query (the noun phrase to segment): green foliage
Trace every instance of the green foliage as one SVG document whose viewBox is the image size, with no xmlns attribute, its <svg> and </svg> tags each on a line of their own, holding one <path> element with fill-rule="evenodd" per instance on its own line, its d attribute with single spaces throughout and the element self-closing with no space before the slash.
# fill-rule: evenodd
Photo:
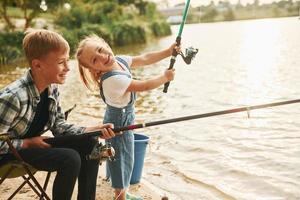
<svg viewBox="0 0 300 200">
<path fill-rule="evenodd" d="M 149 3 L 146 5 L 145 14 L 146 15 L 148 19 L 154 19 L 156 17 L 157 13 L 156 8 L 156 4 L 154 3 Z"/>
<path fill-rule="evenodd" d="M 125 5 L 133 4 L 136 0 L 117 0 L 118 4 Z"/>
<path fill-rule="evenodd" d="M 0 60 L 1 64 L 6 64 L 19 59 L 21 56 L 22 58 L 22 42 L 24 35 L 24 33 L 22 32 L 0 32 Z"/>
<path fill-rule="evenodd" d="M 77 32 L 76 29 L 75 29 L 71 31 L 70 30 L 65 28 L 61 28 L 60 32 L 62 35 L 66 40 L 69 44 L 70 48 L 70 53 L 72 56 L 75 52 L 75 50 L 80 40 L 79 39 L 77 36 Z"/>
<path fill-rule="evenodd" d="M 169 24 L 164 21 L 156 21 L 152 23 L 151 23 L 150 27 L 152 31 L 152 33 L 156 36 L 163 36 L 170 35 L 171 33 L 171 29 Z"/>
<path fill-rule="evenodd" d="M 272 12 L 274 16 L 278 16 L 280 13 L 280 11 L 278 7 L 276 6 L 275 5 L 272 9 Z"/>
<path fill-rule="evenodd" d="M 228 9 L 223 15 L 224 15 L 224 20 L 226 21 L 230 21 L 235 20 L 235 15 L 233 10 L 232 9 Z"/>
<path fill-rule="evenodd" d="M 20 17 L 24 19 L 25 20 L 25 24 L 23 28 L 24 30 L 32 25 L 32 21 L 37 17 L 44 12 L 40 7 L 41 3 L 41 1 L 17 0 L 0 0 L 0 14 L 6 24 L 8 29 L 10 30 L 14 30 L 15 26 L 10 22 L 12 22 L 11 18 L 14 17 Z M 50 0 L 52 1 L 47 1 L 47 11 L 51 11 L 55 10 L 62 5 L 65 1 L 66 0 Z"/>
<path fill-rule="evenodd" d="M 142 0 L 136 0 L 134 4 L 137 9 L 139 10 L 139 14 L 142 15 L 146 15 L 147 6 L 149 3 L 150 2 L 146 2 Z"/>
<path fill-rule="evenodd" d="M 171 33 L 170 25 L 161 20 L 154 3 L 150 3 L 144 0 L 73 0 L 69 1 L 71 8 L 67 9 L 63 7 L 65 0 L 46 0 L 48 8 L 47 14 L 53 14 L 56 31 L 60 32 L 69 43 L 71 52 L 73 54 L 80 40 L 86 36 L 93 34 L 97 34 L 104 39 L 111 45 L 123 46 L 128 44 L 139 43 L 146 43 L 146 37 L 153 35 L 158 36 L 167 35 Z M 0 33 L 0 62 L 13 60 L 22 55 L 22 41 L 24 34 L 20 32 L 16 32 L 10 33 L 8 30 L 13 30 L 12 26 L 8 27 L 7 34 Z M 29 26 L 34 18 L 44 12 L 39 8 L 41 1 L 7 0 L 0 0 L 0 12 L 3 5 L 5 9 L 10 8 L 14 14 L 19 13 L 18 17 L 23 17 L 24 12 L 27 12 L 26 26 Z M 7 10 L 5 10 L 7 16 Z"/>
<path fill-rule="evenodd" d="M 110 31 L 104 26 L 100 26 L 96 24 L 89 24 L 85 23 L 81 28 L 73 29 L 71 32 L 70 30 L 62 27 L 60 31 L 64 38 L 68 41 L 70 48 L 70 53 L 73 54 L 74 54 L 78 44 L 79 43 L 81 39 L 92 34 L 95 34 L 101 37 L 105 40 L 110 44 L 114 43 L 113 42 L 113 37 Z"/>
<path fill-rule="evenodd" d="M 299 3 L 300 1 L 288 0 L 273 1 L 272 3 L 267 4 L 265 3 L 260 5 L 261 0 L 253 0 L 253 2 L 245 5 L 240 4 L 240 0 L 239 3 L 235 5 L 225 1 L 220 1 L 218 5 L 219 6 L 215 6 L 213 2 L 207 6 L 201 6 L 195 9 L 191 9 L 195 12 L 189 12 L 188 21 L 193 23 L 206 22 L 226 21 L 237 20 L 259 19 L 264 18 L 278 17 L 299 16 Z M 194 17 L 189 17 L 190 16 L 196 16 Z"/>
<path fill-rule="evenodd" d="M 153 36 L 161 36 L 171 34 L 170 25 L 163 21 L 155 22 L 159 17 L 155 4 L 146 2 L 142 0 L 130 0 L 130 1 L 106 0 L 101 1 L 91 0 L 77 1 L 73 0 L 71 8 L 68 13 L 64 10 L 59 11 L 55 20 L 56 24 L 62 27 L 62 32 L 69 42 L 71 48 L 71 52 L 73 52 L 76 44 L 79 42 L 82 37 L 92 34 L 96 34 L 102 37 L 111 45 L 117 45 L 121 46 L 134 43 L 145 43 L 147 35 L 146 33 L 149 28 L 151 33 Z M 143 16 L 138 15 L 142 12 Z M 133 7 L 138 5 L 140 7 Z"/>
<path fill-rule="evenodd" d="M 60 26 L 71 29 L 75 28 L 79 28 L 81 27 L 83 23 L 87 21 L 87 15 L 86 13 L 87 11 L 83 5 L 78 6 L 74 7 L 67 12 L 66 11 L 65 9 L 60 9 L 56 15 L 55 23 Z"/>
<path fill-rule="evenodd" d="M 206 12 L 202 15 L 201 20 L 203 22 L 214 21 L 214 18 L 218 15 L 218 11 L 214 8 L 210 8 L 204 11 Z"/>
<path fill-rule="evenodd" d="M 134 25 L 126 22 L 124 23 L 115 24 L 113 28 L 112 27 L 113 37 L 113 41 L 115 45 L 119 45 L 122 46 L 135 43 L 145 43 L 146 41 L 146 32 L 143 27 L 142 27 L 138 25 Z"/>
<path fill-rule="evenodd" d="M 99 24 L 85 24 L 81 27 L 83 28 L 78 29 L 77 33 L 77 37 L 81 39 L 89 35 L 94 34 L 95 34 L 99 36 L 104 39 L 104 40 L 110 44 L 114 43 L 113 42 L 113 36 L 109 29 L 107 27 L 98 25 Z"/>
<path fill-rule="evenodd" d="M 122 11 L 122 7 L 118 5 L 118 4 L 114 2 L 110 2 L 106 1 L 106 2 L 94 4 L 91 10 L 91 12 L 88 18 L 89 18 L 89 23 L 103 23 L 108 24 L 112 22 L 113 21 L 118 21 L 121 19 L 122 19 L 123 12 Z"/>
</svg>

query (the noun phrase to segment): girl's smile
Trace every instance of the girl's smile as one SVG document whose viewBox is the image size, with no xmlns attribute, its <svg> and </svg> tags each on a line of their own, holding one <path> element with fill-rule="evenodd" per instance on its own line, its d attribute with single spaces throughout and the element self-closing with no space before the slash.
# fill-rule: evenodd
<svg viewBox="0 0 300 200">
<path fill-rule="evenodd" d="M 83 52 L 81 56 L 80 57 L 81 63 L 82 61 L 89 70 L 98 72 L 99 71 L 106 72 L 112 70 L 115 66 L 115 61 L 113 53 L 111 49 L 106 43 L 102 42 L 96 42 L 98 43 L 92 42 L 87 42 L 84 48 L 83 47 Z"/>
</svg>

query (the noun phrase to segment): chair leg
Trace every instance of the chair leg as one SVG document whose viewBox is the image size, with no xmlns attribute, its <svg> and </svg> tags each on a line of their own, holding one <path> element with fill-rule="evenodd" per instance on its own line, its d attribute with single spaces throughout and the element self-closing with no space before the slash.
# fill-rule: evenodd
<svg viewBox="0 0 300 200">
<path fill-rule="evenodd" d="M 39 193 L 29 181 L 29 177 L 23 176 L 22 176 L 24 180 L 23 182 L 14 192 L 8 199 L 9 200 L 13 199 L 13 198 L 23 187 L 26 183 L 30 185 L 29 186 L 33 189 L 35 193 L 39 195 Z"/>
<path fill-rule="evenodd" d="M 24 165 L 25 168 L 29 176 L 29 177 L 34 183 L 39 190 L 41 192 L 39 196 L 44 198 L 48 200 L 50 200 L 49 196 L 48 196 L 39 183 L 33 175 L 32 173 L 26 165 Z"/>
<path fill-rule="evenodd" d="M 48 172 L 44 183 L 43 190 L 46 191 L 48 184 L 50 178 L 51 172 Z M 41 194 L 40 200 L 43 200 L 44 196 L 45 195 Z"/>
<path fill-rule="evenodd" d="M 45 198 L 46 198 L 46 199 L 50 197 L 44 196 L 44 193 L 42 191 L 38 191 L 35 187 L 30 181 L 31 178 L 29 176 L 25 177 L 27 176 L 23 176 L 21 177 L 25 180 L 24 181 L 14 192 L 7 200 L 9 200 L 13 199 L 13 198 L 23 187 L 26 183 L 30 186 L 33 191 L 39 196 L 41 200 Z"/>
</svg>

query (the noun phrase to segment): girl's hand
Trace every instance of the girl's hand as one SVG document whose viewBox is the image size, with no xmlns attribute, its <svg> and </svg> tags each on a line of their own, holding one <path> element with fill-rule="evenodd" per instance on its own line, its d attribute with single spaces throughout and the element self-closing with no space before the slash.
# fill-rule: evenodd
<svg viewBox="0 0 300 200">
<path fill-rule="evenodd" d="M 165 71 L 164 75 L 168 81 L 166 82 L 172 81 L 174 79 L 175 73 L 175 69 L 169 69 Z"/>
<path fill-rule="evenodd" d="M 173 49 L 175 49 L 178 54 L 181 53 L 181 45 L 177 46 L 177 43 L 176 42 L 172 44 L 169 48 L 170 56 L 172 55 Z"/>
</svg>

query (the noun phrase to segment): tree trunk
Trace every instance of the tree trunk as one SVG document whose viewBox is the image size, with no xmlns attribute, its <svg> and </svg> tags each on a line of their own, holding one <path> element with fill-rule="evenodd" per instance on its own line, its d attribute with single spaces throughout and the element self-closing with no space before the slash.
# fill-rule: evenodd
<svg viewBox="0 0 300 200">
<path fill-rule="evenodd" d="M 5 22 L 8 28 L 8 29 L 13 30 L 15 29 L 15 25 L 11 22 L 10 18 L 7 14 L 7 0 L 5 0 L 2 2 L 2 6 L 0 10 L 1 15 L 2 15 Z"/>
<path fill-rule="evenodd" d="M 25 21 L 24 30 L 26 30 L 29 26 L 29 21 L 28 23 L 29 20 L 27 14 L 27 9 L 26 2 L 25 0 L 22 6 L 22 8 L 24 12 L 24 17 Z"/>
</svg>

